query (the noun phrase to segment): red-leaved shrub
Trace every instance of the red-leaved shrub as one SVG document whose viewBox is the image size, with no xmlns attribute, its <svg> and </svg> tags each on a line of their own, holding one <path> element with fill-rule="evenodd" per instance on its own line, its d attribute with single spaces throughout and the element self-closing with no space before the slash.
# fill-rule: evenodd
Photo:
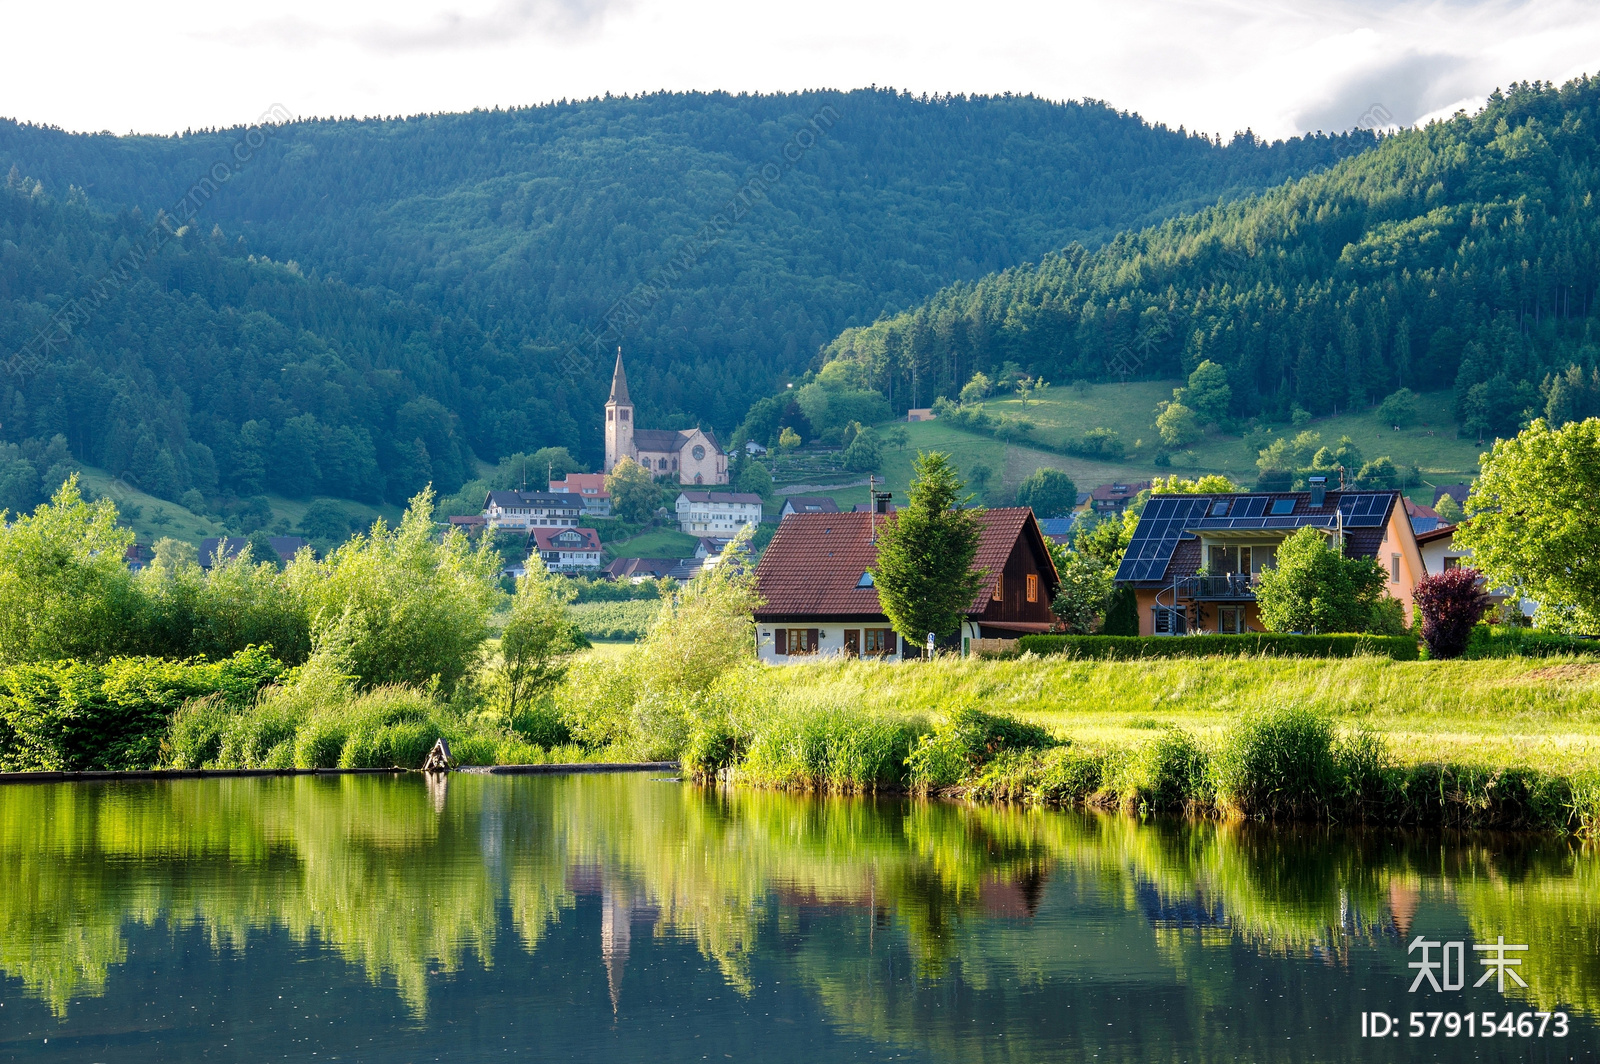
<svg viewBox="0 0 1600 1064">
<path fill-rule="evenodd" d="M 1433 658 L 1443 659 L 1459 657 L 1467 647 L 1471 632 L 1490 604 L 1490 598 L 1480 585 L 1481 573 L 1474 568 L 1460 567 L 1425 577 L 1414 588 L 1414 602 L 1423 615 L 1422 636 Z"/>
</svg>

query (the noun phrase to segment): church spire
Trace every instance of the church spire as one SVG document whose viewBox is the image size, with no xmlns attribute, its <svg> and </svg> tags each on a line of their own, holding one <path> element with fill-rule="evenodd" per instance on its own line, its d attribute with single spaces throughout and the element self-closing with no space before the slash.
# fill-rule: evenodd
<svg viewBox="0 0 1600 1064">
<path fill-rule="evenodd" d="M 610 396 L 607 404 L 631 405 L 622 358 L 622 350 L 619 345 Z"/>
</svg>

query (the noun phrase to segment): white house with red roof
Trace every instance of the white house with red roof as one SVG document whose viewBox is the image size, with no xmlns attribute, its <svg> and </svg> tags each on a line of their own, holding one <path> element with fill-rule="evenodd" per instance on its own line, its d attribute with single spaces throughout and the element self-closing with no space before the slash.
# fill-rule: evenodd
<svg viewBox="0 0 1600 1064">
<path fill-rule="evenodd" d="M 610 517 L 611 512 L 611 500 L 605 485 L 605 475 L 600 473 L 569 473 L 562 481 L 552 480 L 549 486 L 550 493 L 577 495 L 582 503 L 584 516 Z"/>
<path fill-rule="evenodd" d="M 530 552 L 536 550 L 544 562 L 547 569 L 553 572 L 598 574 L 602 568 L 601 557 L 602 550 L 598 532 L 592 528 L 535 528 L 530 531 L 529 544 Z"/>
</svg>

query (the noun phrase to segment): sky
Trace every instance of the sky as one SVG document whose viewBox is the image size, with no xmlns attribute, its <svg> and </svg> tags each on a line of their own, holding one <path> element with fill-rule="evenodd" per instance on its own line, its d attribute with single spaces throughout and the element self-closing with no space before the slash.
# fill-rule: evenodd
<svg viewBox="0 0 1600 1064">
<path fill-rule="evenodd" d="M 163 133 L 252 122 L 277 107 L 297 116 L 418 114 L 667 89 L 766 91 L 887 85 L 916 92 L 1031 93 L 1053 99 L 1096 98 L 1154 121 L 1228 137 L 1245 127 L 1271 139 L 1317 129 L 1407 125 L 1479 106 L 1492 89 L 1520 80 L 1561 80 L 1600 69 L 1600 5 L 1590 0 L 1436 0 L 1429 2 L 1230 0 L 1017 0 L 882 2 L 875 0 L 809 0 L 797 5 L 745 0 L 386 0 L 275 0 L 274 4 L 200 2 L 59 4 L 0 0 L 6 39 L 0 74 L 0 116 L 92 131 Z"/>
</svg>

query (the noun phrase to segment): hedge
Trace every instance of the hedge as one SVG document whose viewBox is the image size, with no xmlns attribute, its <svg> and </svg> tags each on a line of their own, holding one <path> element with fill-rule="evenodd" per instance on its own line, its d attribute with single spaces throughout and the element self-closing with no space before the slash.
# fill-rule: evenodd
<svg viewBox="0 0 1600 1064">
<path fill-rule="evenodd" d="M 1520 656 L 1527 657 L 1541 657 L 1567 655 L 1600 655 L 1600 639 L 1588 639 L 1528 628 L 1479 624 L 1473 629 L 1463 656 L 1468 659 L 1494 658 Z"/>
<path fill-rule="evenodd" d="M 1150 657 L 1266 656 L 1301 657 L 1351 657 L 1359 655 L 1383 656 L 1396 660 L 1418 660 L 1418 642 L 1411 636 L 1396 637 L 1349 634 L 1319 635 L 1271 634 L 1244 634 L 1240 635 L 1199 635 L 1168 637 L 1056 635 L 1029 635 L 1019 639 L 1017 653 L 1064 654 L 1085 658 L 1123 660 Z"/>
</svg>

